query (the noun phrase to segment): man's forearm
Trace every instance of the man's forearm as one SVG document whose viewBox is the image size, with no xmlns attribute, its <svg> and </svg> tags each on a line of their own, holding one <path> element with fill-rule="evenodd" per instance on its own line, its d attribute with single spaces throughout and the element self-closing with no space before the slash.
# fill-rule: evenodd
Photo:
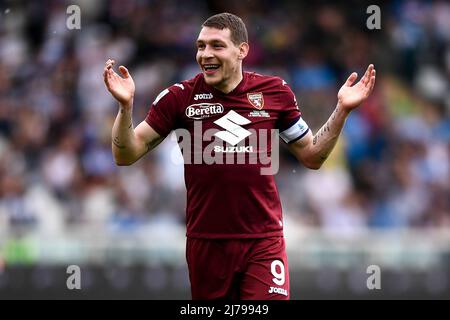
<svg viewBox="0 0 450 320">
<path fill-rule="evenodd" d="M 132 119 L 132 101 L 130 107 L 119 104 L 119 111 L 117 115 L 113 126 L 112 133 L 112 148 L 113 154 L 115 159 L 118 164 L 126 164 L 133 161 L 135 157 L 136 141 Z"/>
<path fill-rule="evenodd" d="M 331 152 L 336 144 L 343 127 L 346 119 L 349 113 L 342 108 L 338 104 L 333 112 L 327 121 L 314 136 L 311 149 L 311 162 L 320 166 L 328 157 Z"/>
</svg>

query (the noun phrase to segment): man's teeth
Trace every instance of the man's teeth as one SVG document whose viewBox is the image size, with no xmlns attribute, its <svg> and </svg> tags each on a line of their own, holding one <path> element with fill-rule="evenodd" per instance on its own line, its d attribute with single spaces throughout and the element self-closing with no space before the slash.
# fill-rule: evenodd
<svg viewBox="0 0 450 320">
<path fill-rule="evenodd" d="M 218 65 L 204 65 L 205 70 L 216 69 L 220 66 Z"/>
</svg>

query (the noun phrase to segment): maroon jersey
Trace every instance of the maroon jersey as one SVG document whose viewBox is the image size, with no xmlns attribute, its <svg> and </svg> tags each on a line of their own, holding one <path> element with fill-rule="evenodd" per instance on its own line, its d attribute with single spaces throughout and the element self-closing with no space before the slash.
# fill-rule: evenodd
<svg viewBox="0 0 450 320">
<path fill-rule="evenodd" d="M 299 121 L 300 115 L 294 94 L 285 82 L 279 78 L 244 72 L 242 80 L 234 90 L 226 94 L 206 84 L 201 73 L 194 78 L 172 86 L 164 91 L 158 96 L 150 109 L 146 118 L 147 123 L 161 136 L 167 136 L 172 130 L 176 131 L 185 160 L 185 180 L 187 191 L 187 236 L 193 238 L 261 238 L 273 236 L 282 236 L 283 230 L 281 205 L 273 175 L 261 174 L 261 168 L 269 166 L 267 162 L 259 161 L 259 156 L 265 153 L 270 157 L 272 149 L 271 129 L 277 129 L 281 132 L 292 132 L 291 128 Z M 292 139 L 291 134 L 288 142 L 300 138 Z"/>
</svg>

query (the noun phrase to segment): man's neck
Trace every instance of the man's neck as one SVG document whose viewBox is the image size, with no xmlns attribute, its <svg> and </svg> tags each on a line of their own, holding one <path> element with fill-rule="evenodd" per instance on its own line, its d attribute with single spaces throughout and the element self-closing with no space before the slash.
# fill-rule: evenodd
<svg viewBox="0 0 450 320">
<path fill-rule="evenodd" d="M 238 76 L 234 79 L 228 82 L 227 82 L 222 86 L 214 87 L 218 90 L 226 94 L 227 94 L 234 90 L 239 84 L 242 81 L 243 77 L 242 69 L 241 69 L 238 74 Z"/>
</svg>

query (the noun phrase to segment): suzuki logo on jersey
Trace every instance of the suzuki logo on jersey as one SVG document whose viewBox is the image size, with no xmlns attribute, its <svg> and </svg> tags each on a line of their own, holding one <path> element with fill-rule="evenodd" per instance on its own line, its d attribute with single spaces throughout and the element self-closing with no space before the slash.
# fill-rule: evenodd
<svg viewBox="0 0 450 320">
<path fill-rule="evenodd" d="M 210 93 L 206 93 L 208 94 L 196 94 L 194 97 L 194 99 L 195 101 L 200 100 L 212 99 L 213 97 L 214 96 Z"/>
<path fill-rule="evenodd" d="M 253 146 L 231 146 L 233 147 L 227 146 L 226 147 L 220 146 L 214 146 L 214 150 L 215 152 L 230 153 L 252 153 L 253 151 Z"/>
<path fill-rule="evenodd" d="M 204 164 L 208 165 L 217 164 L 223 165 L 234 164 L 247 164 L 254 165 L 259 164 L 260 175 L 273 175 L 277 173 L 279 168 L 279 141 L 278 137 L 280 133 L 277 129 L 253 128 L 249 128 L 250 120 L 232 110 L 227 110 L 227 113 L 216 120 L 212 118 L 207 124 L 207 128 L 203 128 L 204 121 L 192 121 L 193 128 L 179 128 L 175 130 L 175 134 L 171 135 L 171 140 L 178 142 L 177 155 L 180 151 L 185 164 Z M 272 271 L 275 285 L 281 286 L 284 279 L 281 261 L 277 260 L 273 262 Z M 179 157 L 176 163 L 181 163 Z M 225 129 L 222 132 L 219 128 Z M 195 111 L 196 114 L 201 111 Z M 189 111 L 185 112 L 190 115 Z"/>
<path fill-rule="evenodd" d="M 251 135 L 251 132 L 241 127 L 242 125 L 246 125 L 252 122 L 251 121 L 235 112 L 236 111 L 231 110 L 224 116 L 213 122 L 227 131 L 219 131 L 213 135 L 217 137 L 234 146 L 247 137 Z"/>
<path fill-rule="evenodd" d="M 210 117 L 212 115 L 219 114 L 224 112 L 224 107 L 219 103 L 211 104 L 213 103 L 202 103 L 198 104 L 194 104 L 187 107 L 185 112 L 186 116 L 190 118 L 195 120 L 199 120 Z"/>
<path fill-rule="evenodd" d="M 264 103 L 263 94 L 261 93 L 248 93 L 247 96 L 249 101 L 253 106 L 259 110 L 260 110 L 264 107 Z"/>
</svg>

